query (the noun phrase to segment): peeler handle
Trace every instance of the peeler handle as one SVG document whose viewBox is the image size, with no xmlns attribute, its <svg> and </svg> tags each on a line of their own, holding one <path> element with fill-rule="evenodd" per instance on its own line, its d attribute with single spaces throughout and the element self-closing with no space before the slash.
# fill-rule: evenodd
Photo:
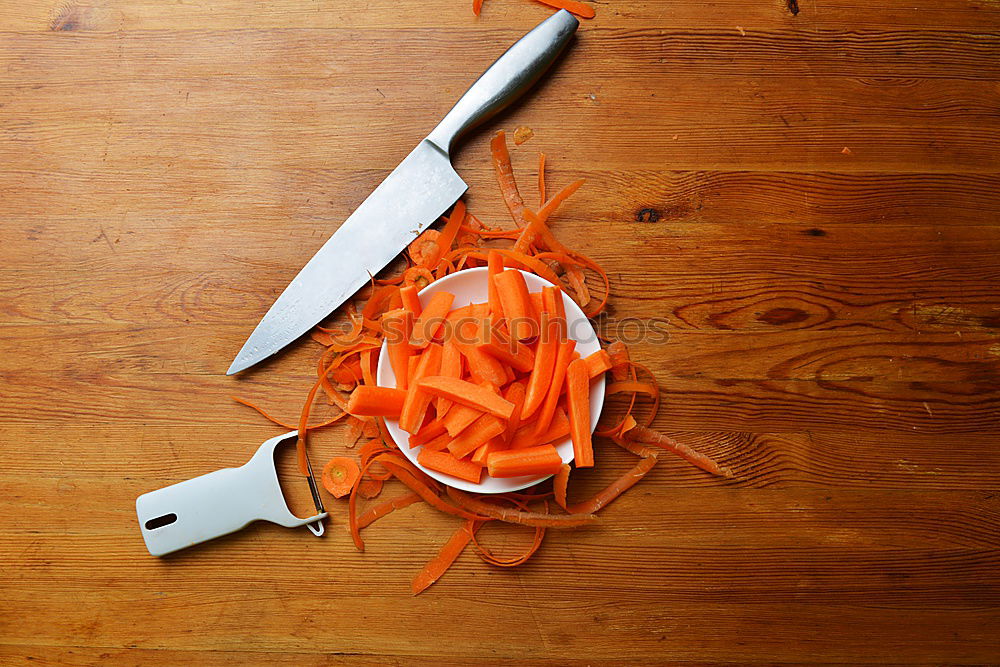
<svg viewBox="0 0 1000 667">
<path fill-rule="evenodd" d="M 295 517 L 288 508 L 281 490 L 274 461 L 274 450 L 280 444 L 296 436 L 296 431 L 271 439 L 262 444 L 250 461 L 240 467 L 222 469 L 139 496 L 136 501 L 137 516 L 146 546 L 152 555 L 160 556 L 237 531 L 256 520 L 266 520 L 287 527 L 296 527 L 316 522 L 328 516 L 325 512 L 306 518 Z"/>
</svg>

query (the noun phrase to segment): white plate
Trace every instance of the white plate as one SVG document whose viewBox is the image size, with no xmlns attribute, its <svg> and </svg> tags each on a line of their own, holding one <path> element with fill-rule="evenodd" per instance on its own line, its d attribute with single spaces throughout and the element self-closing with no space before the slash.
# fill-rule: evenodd
<svg viewBox="0 0 1000 667">
<path fill-rule="evenodd" d="M 492 478 L 484 470 L 483 481 L 477 485 L 423 467 L 416 461 L 421 447 L 411 449 L 408 444 L 409 435 L 400 428 L 396 420 L 385 419 L 390 434 L 403 453 L 414 465 L 439 482 L 465 491 L 481 493 L 501 493 L 523 489 L 545 480 L 551 476 L 530 476 L 511 478 Z M 473 303 L 482 303 L 488 300 L 488 269 L 484 267 L 459 271 L 434 282 L 419 293 L 421 304 L 426 305 L 431 297 L 440 290 L 452 293 L 455 297 L 452 308 L 457 308 Z M 600 344 L 592 325 L 580 308 L 569 296 L 563 293 L 569 336 L 577 341 L 576 350 L 583 358 L 600 350 Z M 603 375 L 591 384 L 590 404 L 591 410 L 591 429 L 596 428 L 603 404 L 605 387 L 605 381 Z M 384 342 L 378 361 L 376 380 L 379 386 L 396 387 L 396 382 Z M 538 292 L 552 284 L 536 275 L 522 271 L 530 292 Z M 568 438 L 555 446 L 565 464 L 573 461 L 572 441 Z"/>
</svg>

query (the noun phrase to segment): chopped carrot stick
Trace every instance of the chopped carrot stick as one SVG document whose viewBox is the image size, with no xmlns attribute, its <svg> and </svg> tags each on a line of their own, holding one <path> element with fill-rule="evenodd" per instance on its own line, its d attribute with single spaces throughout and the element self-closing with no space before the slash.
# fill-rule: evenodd
<svg viewBox="0 0 1000 667">
<path fill-rule="evenodd" d="M 427 376 L 437 376 L 440 370 L 440 365 L 443 352 L 442 346 L 436 343 L 429 344 L 421 356 L 415 371 L 415 382 L 410 384 L 399 419 L 399 427 L 408 433 L 415 434 L 423 423 L 425 415 L 432 399 L 431 395 L 421 389 L 420 382 Z"/>
<path fill-rule="evenodd" d="M 417 385 L 421 390 L 436 396 L 444 396 L 460 404 L 470 406 L 504 419 L 509 419 L 515 406 L 488 388 L 465 381 L 453 378 L 441 376 L 427 376 L 418 380 Z"/>
<path fill-rule="evenodd" d="M 408 490 L 408 492 L 384 501 L 368 509 L 358 518 L 357 523 L 360 528 L 364 528 L 370 525 L 377 520 L 396 510 L 402 509 L 421 500 L 420 496 L 414 492 Z"/>
<path fill-rule="evenodd" d="M 583 358 L 588 366 L 589 377 L 593 379 L 604 373 L 612 368 L 612 361 L 607 351 L 602 349 Z"/>
<path fill-rule="evenodd" d="M 489 475 L 495 478 L 506 478 L 533 475 L 552 475 L 558 472 L 562 466 L 562 460 L 554 445 L 542 445 L 528 448 L 495 452 L 489 455 L 487 462 Z"/>
<path fill-rule="evenodd" d="M 411 584 L 412 595 L 418 595 L 439 579 L 455 561 L 471 540 L 474 528 L 473 522 L 467 521 L 459 528 L 445 544 L 437 555 L 427 563 L 421 571 L 416 575 Z"/>
<path fill-rule="evenodd" d="M 423 448 L 432 451 L 445 451 L 452 440 L 452 437 L 445 432 L 434 437 L 422 445 Z"/>
<path fill-rule="evenodd" d="M 520 426 L 522 409 L 525 396 L 525 385 L 520 382 L 514 382 L 509 385 L 503 394 L 503 397 L 515 405 L 511 418 L 507 420 L 505 430 L 503 434 L 503 443 L 508 446 L 515 433 Z"/>
<path fill-rule="evenodd" d="M 463 461 L 447 451 L 434 451 L 424 448 L 418 454 L 418 463 L 423 466 L 432 470 L 476 484 L 480 484 L 483 467 L 469 461 Z"/>
<path fill-rule="evenodd" d="M 430 299 L 413 326 L 411 343 L 418 348 L 423 348 L 434 338 L 443 325 L 455 296 L 446 292 L 437 292 Z"/>
<path fill-rule="evenodd" d="M 568 333 L 564 301 L 562 291 L 559 287 L 553 287 L 545 286 L 541 292 L 542 304 L 542 309 L 548 313 L 551 319 L 555 320 L 558 325 L 558 334 L 559 340 L 565 340 Z"/>
<path fill-rule="evenodd" d="M 409 343 L 414 322 L 412 313 L 404 308 L 391 311 L 384 314 L 382 318 L 383 329 L 385 336 L 387 351 L 392 369 L 396 378 L 396 388 L 406 390 L 408 379 L 408 363 L 413 351 Z"/>
<path fill-rule="evenodd" d="M 482 339 L 483 334 L 479 332 L 483 325 L 482 321 L 471 320 L 462 323 L 454 340 L 456 345 L 467 362 L 467 367 L 472 377 L 475 382 L 488 382 L 499 386 L 507 384 L 507 376 L 502 363 L 494 357 L 479 349 L 476 342 Z"/>
<path fill-rule="evenodd" d="M 414 321 L 421 314 L 422 308 L 418 295 L 418 290 L 416 286 L 411 284 L 400 288 L 400 295 L 404 309 L 408 310 L 411 313 Z"/>
<path fill-rule="evenodd" d="M 445 339 L 443 346 L 443 352 L 440 371 L 441 375 L 450 377 L 461 378 L 463 373 L 463 365 L 462 354 L 459 348 L 456 346 L 454 337 L 450 336 Z M 434 401 L 436 413 L 439 417 L 447 413 L 451 407 L 452 403 L 450 399 L 440 397 L 436 397 Z"/>
<path fill-rule="evenodd" d="M 517 371 L 528 372 L 532 370 L 534 363 L 534 353 L 531 348 L 524 344 L 499 332 L 495 332 L 489 341 L 479 344 L 478 348 L 487 354 L 504 363 Z"/>
<path fill-rule="evenodd" d="M 678 442 L 663 434 L 643 426 L 637 426 L 625 433 L 625 439 L 644 444 L 654 445 L 677 455 L 703 470 L 712 474 L 724 477 L 733 477 L 734 475 L 730 468 L 719 465 L 716 461 L 686 445 Z"/>
<path fill-rule="evenodd" d="M 523 200 L 518 190 L 514 176 L 509 153 L 507 146 L 505 131 L 499 130 L 491 141 L 491 151 L 498 182 L 506 204 L 515 223 L 520 227 L 524 226 L 523 212 L 524 208 Z"/>
<path fill-rule="evenodd" d="M 570 513 L 595 513 L 611 502 L 642 479 L 654 466 L 658 460 L 654 457 L 644 457 L 632 468 L 615 480 L 607 487 L 587 501 L 563 507 Z"/>
<path fill-rule="evenodd" d="M 482 467 L 486 467 L 488 457 L 491 453 L 504 450 L 506 446 L 500 437 L 494 437 L 479 447 L 473 454 L 471 458 L 472 462 Z"/>
<path fill-rule="evenodd" d="M 408 392 L 398 389 L 366 385 L 360 385 L 352 393 L 348 402 L 348 412 L 354 416 L 380 416 L 398 418 L 403 407 Z"/>
<path fill-rule="evenodd" d="M 480 417 L 485 413 L 477 408 L 471 406 L 461 405 L 453 405 L 448 412 L 442 419 L 448 433 L 452 437 L 456 437 Z"/>
<path fill-rule="evenodd" d="M 540 526 L 548 528 L 568 528 L 591 524 L 597 520 L 596 515 L 590 514 L 545 514 L 519 510 L 498 506 L 448 486 L 447 491 L 448 496 L 460 506 L 476 514 L 506 522 L 532 526 Z"/>
<path fill-rule="evenodd" d="M 553 373 L 557 359 L 559 347 L 558 328 L 558 323 L 548 318 L 546 329 L 536 347 L 533 368 L 529 377 L 526 389 L 526 395 L 521 417 L 522 421 L 532 416 L 542 404 L 553 378 Z"/>
<path fill-rule="evenodd" d="M 539 206 L 544 205 L 545 201 L 546 188 L 545 177 L 545 171 L 546 155 L 543 153 L 539 153 L 538 181 L 539 201 Z"/>
<path fill-rule="evenodd" d="M 593 449 L 591 439 L 590 393 L 589 374 L 586 362 L 581 359 L 571 362 L 566 373 L 568 408 L 568 413 L 574 452 L 574 463 L 577 468 L 590 467 L 594 465 Z"/>
<path fill-rule="evenodd" d="M 426 423 L 414 434 L 409 437 L 408 444 L 412 448 L 422 445 L 445 433 L 446 429 L 441 419 L 435 419 Z"/>
<path fill-rule="evenodd" d="M 337 499 L 349 493 L 360 475 L 359 467 L 352 457 L 333 457 L 325 465 L 322 474 L 322 483 L 325 489 Z"/>
<path fill-rule="evenodd" d="M 570 425 L 566 413 L 562 408 L 557 406 L 549 427 L 543 434 L 535 433 L 534 424 L 530 423 L 520 427 L 514 435 L 509 445 L 509 449 L 519 449 L 543 444 L 560 442 L 570 435 Z"/>
<path fill-rule="evenodd" d="M 550 383 L 543 402 L 539 410 L 535 424 L 535 433 L 542 433 L 547 430 L 550 424 L 563 389 L 567 370 L 572 360 L 576 345 L 576 340 L 563 340 L 559 345 Z M 588 380 L 589 378 L 589 364 L 588 366 Z"/>
<path fill-rule="evenodd" d="M 506 422 L 490 414 L 483 414 L 449 443 L 448 450 L 456 457 L 460 459 L 473 452 L 488 441 L 504 432 Z"/>
<path fill-rule="evenodd" d="M 531 302 L 527 286 L 523 275 L 520 271 L 513 269 L 508 269 L 491 278 L 496 286 L 502 309 L 507 321 L 507 325 L 512 337 L 517 340 L 524 340 L 538 335 L 538 323 L 534 316 L 535 310 Z"/>
<path fill-rule="evenodd" d="M 498 321 L 502 320 L 504 316 L 502 306 L 493 277 L 504 271 L 503 255 L 492 249 L 487 255 L 488 277 L 488 302 L 490 306 L 490 314 Z"/>
</svg>

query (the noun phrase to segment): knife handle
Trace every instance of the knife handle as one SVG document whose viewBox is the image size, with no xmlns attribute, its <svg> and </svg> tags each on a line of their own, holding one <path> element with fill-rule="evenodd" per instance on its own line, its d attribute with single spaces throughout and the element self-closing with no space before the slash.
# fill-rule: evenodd
<svg viewBox="0 0 1000 667">
<path fill-rule="evenodd" d="M 534 84 L 556 59 L 571 39 L 579 24 L 578 20 L 565 10 L 561 10 L 538 25 L 514 44 L 487 69 L 458 101 L 426 139 L 448 154 L 453 143 L 464 131 L 496 114 Z"/>
</svg>

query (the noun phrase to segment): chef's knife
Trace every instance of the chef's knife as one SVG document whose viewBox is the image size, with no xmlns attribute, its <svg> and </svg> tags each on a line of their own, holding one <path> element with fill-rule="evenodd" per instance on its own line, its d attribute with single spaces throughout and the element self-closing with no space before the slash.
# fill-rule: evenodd
<svg viewBox="0 0 1000 667">
<path fill-rule="evenodd" d="M 550 66 L 571 39 L 579 22 L 565 10 L 560 10 L 512 45 L 466 92 L 438 125 L 393 171 L 368 197 L 317 252 L 280 295 L 243 346 L 226 374 L 234 374 L 274 354 L 309 330 L 359 289 L 453 204 L 468 188 L 450 163 L 450 150 L 456 138 L 471 127 L 495 114 L 529 88 Z"/>
</svg>

